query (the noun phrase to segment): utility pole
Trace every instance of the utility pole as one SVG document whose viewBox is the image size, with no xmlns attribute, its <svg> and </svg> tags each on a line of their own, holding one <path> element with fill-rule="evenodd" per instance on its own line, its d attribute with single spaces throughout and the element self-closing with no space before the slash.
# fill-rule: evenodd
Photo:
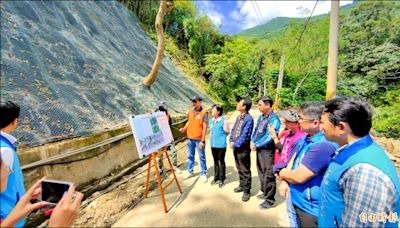
<svg viewBox="0 0 400 228">
<path fill-rule="evenodd" d="M 278 80 L 277 84 L 276 97 L 275 101 L 276 105 L 276 107 L 279 107 L 279 92 L 282 87 L 283 79 L 284 69 L 285 59 L 285 55 L 282 55 L 281 57 L 281 61 L 280 66 Z"/>
<path fill-rule="evenodd" d="M 330 25 L 329 48 L 328 64 L 327 79 L 326 100 L 332 99 L 336 97 L 336 92 L 338 64 L 338 44 L 339 22 L 339 1 L 334 1 L 332 0 L 331 3 Z"/>
<path fill-rule="evenodd" d="M 264 79 L 263 93 L 263 96 L 266 96 L 266 79 Z"/>
</svg>

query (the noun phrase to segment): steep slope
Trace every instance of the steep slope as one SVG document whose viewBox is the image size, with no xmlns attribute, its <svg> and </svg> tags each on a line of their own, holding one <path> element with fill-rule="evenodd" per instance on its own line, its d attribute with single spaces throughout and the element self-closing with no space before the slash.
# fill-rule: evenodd
<svg viewBox="0 0 400 228">
<path fill-rule="evenodd" d="M 135 17 L 119 2 L 110 1 L 2 1 L 1 6 L 1 99 L 10 99 L 16 101 L 21 107 L 20 124 L 15 133 L 21 143 L 30 145 L 39 144 L 68 137 L 89 134 L 126 123 L 129 115 L 145 113 L 155 110 L 155 102 L 159 99 L 165 100 L 173 113 L 185 113 L 191 104 L 188 98 L 194 95 L 201 95 L 209 105 L 211 100 L 177 70 L 169 58 L 164 58 L 157 80 L 150 90 L 143 87 L 141 83 L 150 70 L 156 53 L 156 47 L 139 25 Z"/>
</svg>

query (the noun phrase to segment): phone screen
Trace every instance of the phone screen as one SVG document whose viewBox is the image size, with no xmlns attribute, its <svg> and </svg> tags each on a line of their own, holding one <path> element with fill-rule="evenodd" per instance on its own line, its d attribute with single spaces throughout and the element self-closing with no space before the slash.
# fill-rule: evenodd
<svg viewBox="0 0 400 228">
<path fill-rule="evenodd" d="M 46 201 L 47 202 L 56 204 L 60 201 L 64 194 L 64 192 L 67 192 L 68 190 L 70 185 L 61 183 L 56 183 L 43 181 L 42 184 L 42 201 Z"/>
</svg>

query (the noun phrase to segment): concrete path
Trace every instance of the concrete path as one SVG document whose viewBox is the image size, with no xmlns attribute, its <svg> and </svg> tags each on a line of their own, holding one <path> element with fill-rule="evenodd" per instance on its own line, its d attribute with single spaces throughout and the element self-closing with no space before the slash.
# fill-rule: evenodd
<svg viewBox="0 0 400 228">
<path fill-rule="evenodd" d="M 179 182 L 184 193 L 180 195 L 175 184 L 170 185 L 167 189 L 165 194 L 167 206 L 169 211 L 166 215 L 163 210 L 163 206 L 158 188 L 149 193 L 149 199 L 147 197 L 112 226 L 117 227 L 174 227 L 178 226 L 193 227 L 247 227 L 251 226 L 262 227 L 276 227 L 279 219 L 279 215 L 285 213 L 286 207 L 281 196 L 276 195 L 277 200 L 274 208 L 266 210 L 259 209 L 259 204 L 263 202 L 255 197 L 260 192 L 260 184 L 256 168 L 256 154 L 252 153 L 251 160 L 252 182 L 251 197 L 248 202 L 241 202 L 242 193 L 234 193 L 233 189 L 238 186 L 238 175 L 236 169 L 232 150 L 228 147 L 226 155 L 226 184 L 222 189 L 215 185 L 211 186 L 214 171 L 213 160 L 209 144 L 206 149 L 206 153 L 208 172 L 208 183 L 203 183 L 199 177 L 199 173 L 200 169 L 197 155 L 194 169 L 196 176 L 187 180 L 183 179 L 187 172 L 185 171 L 178 175 Z M 236 112 L 228 119 L 232 127 L 236 117 L 240 113 Z M 259 115 L 258 109 L 253 108 L 250 113 L 256 119 Z M 180 168 L 186 171 L 186 163 Z"/>
</svg>

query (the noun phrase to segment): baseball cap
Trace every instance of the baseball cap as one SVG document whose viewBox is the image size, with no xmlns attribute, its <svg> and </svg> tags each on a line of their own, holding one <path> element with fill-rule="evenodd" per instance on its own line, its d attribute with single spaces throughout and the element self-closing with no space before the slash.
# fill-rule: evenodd
<svg viewBox="0 0 400 228">
<path fill-rule="evenodd" d="M 189 99 L 194 102 L 197 101 L 203 101 L 201 100 L 203 99 L 198 96 L 194 96 Z"/>
<path fill-rule="evenodd" d="M 297 122 L 299 119 L 299 115 L 295 110 L 291 109 L 287 110 L 283 110 L 278 112 L 279 117 L 280 116 L 284 119 L 290 122 Z"/>
<path fill-rule="evenodd" d="M 159 101 L 157 101 L 156 105 L 157 103 L 157 107 L 165 106 L 165 102 L 161 100 Z"/>
</svg>

